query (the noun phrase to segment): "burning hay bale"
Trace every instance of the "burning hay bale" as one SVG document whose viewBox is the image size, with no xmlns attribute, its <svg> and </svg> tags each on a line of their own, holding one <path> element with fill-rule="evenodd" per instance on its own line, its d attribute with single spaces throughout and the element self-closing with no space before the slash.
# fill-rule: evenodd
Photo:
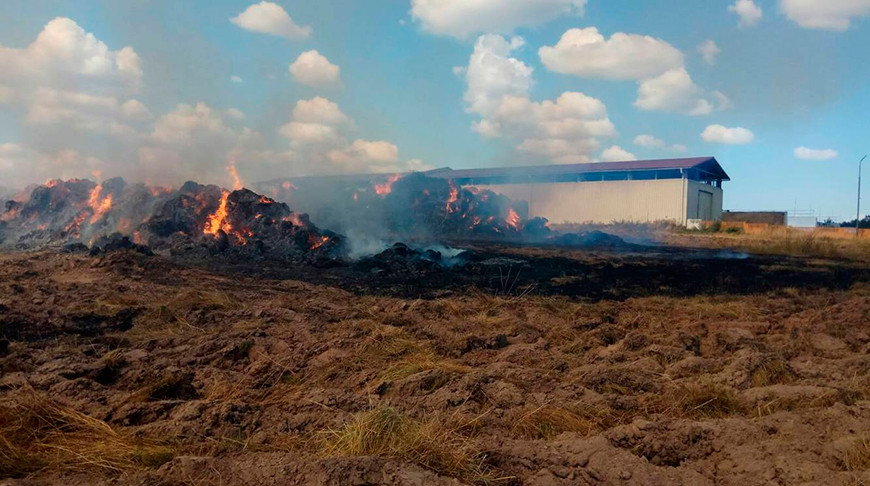
<svg viewBox="0 0 870 486">
<path fill-rule="evenodd" d="M 7 202 L 0 220 L 0 241 L 23 248 L 63 245 L 70 251 L 79 251 L 81 245 L 89 244 L 93 255 L 118 250 L 131 250 L 146 254 L 152 253 L 149 248 L 168 249 L 177 253 L 195 249 L 212 254 L 231 252 L 236 255 L 294 259 L 313 259 L 340 254 L 342 250 L 342 237 L 328 231 L 320 231 L 305 215 L 293 212 L 284 204 L 245 189 L 230 192 L 217 186 L 187 182 L 178 190 L 136 184 L 130 185 L 121 179 L 111 179 L 98 184 L 91 181 L 74 179 L 67 181 L 54 180 L 33 189 L 28 200 Z"/>
<path fill-rule="evenodd" d="M 512 200 L 494 192 L 471 187 L 458 187 L 451 181 L 431 177 L 418 173 L 394 175 L 382 183 L 373 183 L 367 187 L 359 187 L 352 182 L 327 190 L 320 184 L 291 184 L 275 192 L 275 197 L 287 201 L 295 207 L 304 207 L 322 224 L 346 234 L 381 238 L 385 237 L 427 239 L 435 241 L 446 239 L 485 239 L 540 240 L 551 235 L 547 220 L 542 218 L 527 219 L 528 207 L 525 202 Z"/>
</svg>

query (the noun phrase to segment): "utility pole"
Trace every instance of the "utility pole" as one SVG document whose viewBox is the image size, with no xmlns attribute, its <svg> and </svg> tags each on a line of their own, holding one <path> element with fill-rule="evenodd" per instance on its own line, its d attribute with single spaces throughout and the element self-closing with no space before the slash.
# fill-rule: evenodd
<svg viewBox="0 0 870 486">
<path fill-rule="evenodd" d="M 861 193 L 861 176 L 862 162 L 868 157 L 865 154 L 859 161 L 858 186 L 857 208 L 856 221 L 856 238 L 860 236 L 860 215 Z"/>
</svg>

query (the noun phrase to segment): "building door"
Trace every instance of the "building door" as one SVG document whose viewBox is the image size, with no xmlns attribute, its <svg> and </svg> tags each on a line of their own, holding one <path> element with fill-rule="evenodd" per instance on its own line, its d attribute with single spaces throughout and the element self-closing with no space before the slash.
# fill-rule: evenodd
<svg viewBox="0 0 870 486">
<path fill-rule="evenodd" d="M 713 194 L 709 192 L 701 190 L 699 191 L 697 215 L 700 220 L 709 221 L 713 219 Z"/>
</svg>

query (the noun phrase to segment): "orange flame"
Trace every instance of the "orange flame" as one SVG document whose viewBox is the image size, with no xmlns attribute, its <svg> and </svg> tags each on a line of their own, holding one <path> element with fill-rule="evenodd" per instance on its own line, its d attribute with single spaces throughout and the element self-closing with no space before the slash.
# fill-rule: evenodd
<svg viewBox="0 0 870 486">
<path fill-rule="evenodd" d="M 508 216 L 506 219 L 506 224 L 515 230 L 519 231 L 519 224 L 521 220 L 520 216 L 513 210 L 515 209 L 511 208 L 509 210 Z"/>
<path fill-rule="evenodd" d="M 393 174 L 384 184 L 375 184 L 375 191 L 377 195 L 383 196 L 391 193 L 393 184 L 401 178 L 401 174 Z"/>
<path fill-rule="evenodd" d="M 93 211 L 93 215 L 90 220 L 91 225 L 95 223 L 99 220 L 111 209 L 113 200 L 111 193 L 104 198 L 100 198 L 102 191 L 102 186 L 98 185 L 90 192 L 89 205 Z"/>
<path fill-rule="evenodd" d="M 449 215 L 454 212 L 453 204 L 458 201 L 458 189 L 452 180 L 449 180 L 450 192 L 449 198 L 446 204 L 446 210 Z"/>
<path fill-rule="evenodd" d="M 329 241 L 330 238 L 326 236 L 322 236 L 320 237 L 311 237 L 310 242 L 310 249 L 315 250 L 319 248 Z"/>
<path fill-rule="evenodd" d="M 243 184 L 240 178 L 236 168 L 234 160 L 230 159 L 228 163 L 226 168 L 228 173 L 229 173 L 233 180 L 233 190 L 238 190 L 243 188 Z"/>
<path fill-rule="evenodd" d="M 217 236 L 219 230 L 223 229 L 227 234 L 232 229 L 231 225 L 226 221 L 228 215 L 227 204 L 229 192 L 223 190 L 219 206 L 215 212 L 209 216 L 204 228 L 204 234 L 210 234 L 214 236 Z"/>
</svg>

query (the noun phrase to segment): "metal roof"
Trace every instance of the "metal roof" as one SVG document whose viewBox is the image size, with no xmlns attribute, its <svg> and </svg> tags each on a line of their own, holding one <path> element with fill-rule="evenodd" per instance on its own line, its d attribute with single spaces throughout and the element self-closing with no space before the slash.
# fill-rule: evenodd
<svg viewBox="0 0 870 486">
<path fill-rule="evenodd" d="M 569 164 L 472 169 L 461 169 L 457 170 L 447 167 L 424 172 L 428 176 L 447 179 L 518 178 L 611 172 L 622 171 L 646 171 L 684 169 L 695 169 L 710 175 L 712 179 L 727 181 L 731 179 L 714 157 L 696 157 L 689 158 L 646 160 Z"/>
</svg>

